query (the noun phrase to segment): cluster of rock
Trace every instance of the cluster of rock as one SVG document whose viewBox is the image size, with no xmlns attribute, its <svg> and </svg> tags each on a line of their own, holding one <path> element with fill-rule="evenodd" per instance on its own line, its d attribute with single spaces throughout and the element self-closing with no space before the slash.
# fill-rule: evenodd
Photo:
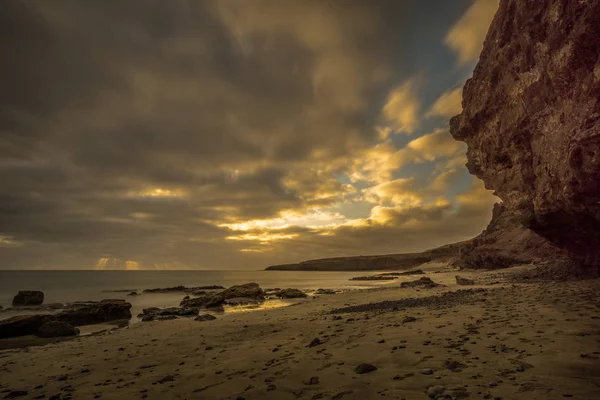
<svg viewBox="0 0 600 400">
<path fill-rule="evenodd" d="M 221 290 L 226 289 L 222 286 L 218 285 L 213 285 L 193 287 L 188 287 L 180 285 L 174 287 L 160 288 L 146 289 L 142 291 L 145 293 L 175 293 L 179 292 L 188 293 L 192 293 L 200 291 L 211 290 Z"/>
<path fill-rule="evenodd" d="M 265 293 L 257 283 L 248 283 L 241 285 L 236 285 L 217 293 L 203 293 L 194 298 L 187 297 L 182 300 L 180 304 L 180 307 L 197 309 L 204 308 L 221 307 L 229 302 L 234 304 L 236 303 L 240 304 L 244 302 L 261 302 L 265 300 Z"/>
<path fill-rule="evenodd" d="M 450 131 L 454 138 L 467 143 L 467 167 L 501 198 L 507 211 L 522 225 L 566 252 L 574 265 L 581 265 L 589 271 L 598 271 L 600 267 L 600 188 L 598 181 L 600 173 L 600 44 L 598 33 L 600 22 L 600 1 L 541 1 L 503 0 L 489 30 L 479 62 L 463 90 L 463 112 L 450 121 Z M 514 246 L 519 246 L 519 239 L 514 237 Z M 528 249 L 535 254 L 539 250 L 534 247 Z M 535 236 L 527 234 L 527 238 L 533 241 Z"/>
<path fill-rule="evenodd" d="M 431 278 L 427 277 L 421 277 L 420 279 L 413 281 L 406 282 L 402 282 L 400 286 L 402 288 L 409 288 L 428 289 L 437 287 L 441 286 L 441 285 L 431 280 Z"/>
<path fill-rule="evenodd" d="M 175 319 L 181 316 L 186 317 L 198 316 L 198 311 L 190 308 L 178 307 L 162 308 L 152 307 L 143 309 L 142 313 L 136 316 L 145 322 L 150 321 L 158 321 Z"/>
<path fill-rule="evenodd" d="M 79 331 L 74 327 L 78 326 L 102 323 L 112 321 L 123 320 L 127 320 L 131 318 L 131 304 L 122 300 L 104 300 L 97 302 L 80 302 L 71 304 L 61 312 L 54 314 L 47 314 L 25 315 L 17 316 L 0 321 L 0 338 L 6 338 L 30 335 L 36 335 L 42 337 L 56 337 L 77 335 Z"/>
</svg>

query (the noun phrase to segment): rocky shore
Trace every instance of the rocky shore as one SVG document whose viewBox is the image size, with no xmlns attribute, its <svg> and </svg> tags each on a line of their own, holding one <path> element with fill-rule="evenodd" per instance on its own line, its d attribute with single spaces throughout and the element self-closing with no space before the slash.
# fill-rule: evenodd
<svg viewBox="0 0 600 400">
<path fill-rule="evenodd" d="M 597 398 L 600 381 L 600 321 L 598 316 L 600 280 L 557 282 L 514 283 L 514 273 L 521 270 L 461 273 L 460 277 L 476 282 L 467 289 L 458 283 L 454 269 L 413 278 L 409 282 L 423 282 L 426 277 L 435 284 L 401 288 L 397 280 L 376 288 L 293 300 L 293 306 L 264 311 L 224 314 L 215 317 L 203 309 L 195 316 L 136 324 L 119 330 L 47 345 L 0 351 L 0 398 L 189 398 L 232 399 L 331 399 L 346 400 L 384 397 L 402 399 L 528 399 Z"/>
</svg>

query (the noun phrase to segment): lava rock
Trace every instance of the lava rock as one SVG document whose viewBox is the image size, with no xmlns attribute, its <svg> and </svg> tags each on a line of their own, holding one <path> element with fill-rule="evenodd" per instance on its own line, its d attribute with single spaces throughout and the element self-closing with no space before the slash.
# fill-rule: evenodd
<svg viewBox="0 0 600 400">
<path fill-rule="evenodd" d="M 215 320 L 216 318 L 216 317 L 210 314 L 201 314 L 194 318 L 195 321 L 206 321 Z"/>
<path fill-rule="evenodd" d="M 79 330 L 70 324 L 65 322 L 59 321 L 48 321 L 41 325 L 35 334 L 39 337 L 46 338 L 62 337 L 71 336 L 75 336 L 79 334 Z"/>
<path fill-rule="evenodd" d="M 428 277 L 421 277 L 421 278 L 415 281 L 406 282 L 402 282 L 400 286 L 402 288 L 427 288 L 425 289 L 434 288 L 442 285 L 436 283 L 433 281 Z"/>
<path fill-rule="evenodd" d="M 372 372 L 378 369 L 377 368 L 377 367 L 371 364 L 365 363 L 361 363 L 355 367 L 354 372 L 357 374 L 364 374 Z"/>
<path fill-rule="evenodd" d="M 55 316 L 57 320 L 69 323 L 75 326 L 94 324 L 111 321 L 130 319 L 132 316 L 130 310 L 132 305 L 124 300 L 114 299 L 108 299 L 97 302 L 89 302 L 75 303 L 68 309 L 59 313 Z"/>
<path fill-rule="evenodd" d="M 432 386 L 427 389 L 427 394 L 429 398 L 434 399 L 443 394 L 444 394 L 445 390 L 444 386 L 438 385 L 434 386 Z"/>
<path fill-rule="evenodd" d="M 19 291 L 17 295 L 13 298 L 12 305 L 15 306 L 32 306 L 41 305 L 44 300 L 44 293 L 41 291 Z"/>
<path fill-rule="evenodd" d="M 8 338 L 35 334 L 42 325 L 53 319 L 53 316 L 49 314 L 44 314 L 40 315 L 26 315 L 16 316 L 6 319 L 0 321 L 0 338 Z"/>
<path fill-rule="evenodd" d="M 458 276 L 455 276 L 456 282 L 458 285 L 474 285 L 475 283 L 475 281 L 474 280 L 462 277 Z"/>
<path fill-rule="evenodd" d="M 600 188 L 598 181 L 600 171 L 600 76 L 598 72 L 600 11 L 600 1 L 574 1 L 554 0 L 526 2 L 519 0 L 503 0 L 489 29 L 479 62 L 463 90 L 462 113 L 450 120 L 450 132 L 454 138 L 467 144 L 467 168 L 499 196 L 507 209 L 519 219 L 524 226 L 565 251 L 573 262 L 571 266 L 583 265 L 585 269 L 597 270 L 600 260 Z M 527 249 L 530 253 L 539 251 L 537 247 Z"/>
<path fill-rule="evenodd" d="M 228 299 L 241 298 L 247 298 L 259 301 L 263 301 L 265 298 L 265 294 L 258 284 L 254 283 L 249 283 L 242 285 L 236 285 L 224 290 L 224 291 L 214 294 L 208 294 L 195 298 L 184 300 L 180 303 L 180 306 L 192 308 L 198 308 L 222 306 Z"/>
<path fill-rule="evenodd" d="M 278 291 L 274 293 L 275 296 L 284 299 L 302 298 L 306 298 L 307 294 L 302 291 L 298 289 L 294 289 L 291 288 L 287 289 L 283 289 Z"/>
</svg>

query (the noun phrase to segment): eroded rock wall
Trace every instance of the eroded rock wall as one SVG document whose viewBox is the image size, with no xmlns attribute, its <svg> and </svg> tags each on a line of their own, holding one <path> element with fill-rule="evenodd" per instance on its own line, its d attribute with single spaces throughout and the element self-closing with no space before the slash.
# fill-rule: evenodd
<svg viewBox="0 0 600 400">
<path fill-rule="evenodd" d="M 567 250 L 573 258 L 584 265 L 596 268 L 600 265 L 600 0 L 501 0 L 499 9 L 490 27 L 479 62 L 472 77 L 465 85 L 463 95 L 463 112 L 451 120 L 451 135 L 468 145 L 468 170 L 485 182 L 487 188 L 493 189 L 522 224 L 558 246 Z"/>
</svg>

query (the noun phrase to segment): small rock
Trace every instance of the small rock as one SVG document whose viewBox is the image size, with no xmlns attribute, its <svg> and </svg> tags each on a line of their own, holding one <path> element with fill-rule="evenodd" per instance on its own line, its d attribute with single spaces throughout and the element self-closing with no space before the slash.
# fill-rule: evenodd
<svg viewBox="0 0 600 400">
<path fill-rule="evenodd" d="M 456 283 L 459 285 L 474 285 L 475 283 L 475 281 L 471 279 L 464 278 L 457 275 L 456 277 L 455 275 Z"/>
<path fill-rule="evenodd" d="M 444 386 L 438 385 L 434 386 L 432 386 L 427 389 L 427 395 L 432 399 L 440 398 L 438 397 L 443 394 L 445 390 Z"/>
<path fill-rule="evenodd" d="M 366 363 L 360 363 L 354 370 L 354 372 L 357 374 L 363 374 L 372 372 L 378 369 L 377 368 L 374 365 Z"/>
<path fill-rule="evenodd" d="M 311 377 L 309 381 L 304 382 L 305 384 L 310 385 L 315 385 L 320 383 L 320 381 L 318 377 Z"/>
<path fill-rule="evenodd" d="M 310 343 L 308 346 L 310 348 L 314 347 L 321 344 L 321 342 L 319 338 L 314 338 Z"/>
<path fill-rule="evenodd" d="M 210 314 L 201 314 L 194 318 L 195 321 L 206 321 L 215 320 L 216 318 L 216 317 Z"/>
<path fill-rule="evenodd" d="M 432 375 L 434 371 L 431 369 L 423 369 L 419 372 L 423 375 Z"/>
<path fill-rule="evenodd" d="M 28 393 L 27 391 L 19 390 L 13 390 L 15 391 L 11 391 L 3 398 L 10 399 L 26 396 L 28 395 Z"/>
<path fill-rule="evenodd" d="M 174 376 L 172 375 L 168 375 L 164 377 L 157 381 L 158 383 L 162 384 L 167 382 L 171 382 L 175 380 Z"/>
<path fill-rule="evenodd" d="M 414 317 L 409 316 L 405 317 L 402 321 L 402 323 L 405 323 L 416 322 L 416 318 Z"/>
</svg>

